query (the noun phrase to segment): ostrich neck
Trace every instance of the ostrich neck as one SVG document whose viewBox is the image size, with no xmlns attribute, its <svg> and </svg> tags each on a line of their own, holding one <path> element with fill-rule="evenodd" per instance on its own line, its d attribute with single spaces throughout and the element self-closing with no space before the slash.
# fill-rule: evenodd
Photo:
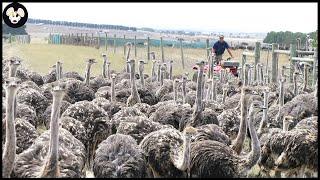
<svg viewBox="0 0 320 180">
<path fill-rule="evenodd" d="M 9 77 L 15 77 L 17 72 L 17 68 L 19 67 L 12 65 L 10 66 L 9 67 Z"/>
<path fill-rule="evenodd" d="M 107 67 L 107 78 L 110 79 L 110 64 L 107 64 L 106 69 Z"/>
<path fill-rule="evenodd" d="M 85 84 L 88 85 L 89 85 L 90 75 L 91 66 L 89 63 L 86 68 L 85 80 Z"/>
<path fill-rule="evenodd" d="M 280 107 L 282 107 L 284 103 L 284 82 L 280 81 L 280 88 L 279 99 L 279 103 Z"/>
<path fill-rule="evenodd" d="M 160 85 L 163 86 L 164 79 L 164 75 L 165 71 L 161 71 L 160 80 Z"/>
<path fill-rule="evenodd" d="M 308 71 L 306 65 L 304 68 L 304 84 L 303 89 L 306 90 L 308 81 Z"/>
<path fill-rule="evenodd" d="M 245 86 L 248 85 L 248 70 L 249 69 L 245 68 L 244 73 L 244 84 Z"/>
<path fill-rule="evenodd" d="M 56 80 L 59 80 L 60 78 L 60 65 L 58 62 L 56 65 Z"/>
<path fill-rule="evenodd" d="M 268 116 L 267 111 L 268 113 L 268 92 L 264 92 L 264 107 L 266 107 L 266 109 L 263 109 L 263 114 L 262 119 L 260 123 L 258 131 L 259 135 L 261 134 L 263 127 L 264 129 L 267 123 Z"/>
<path fill-rule="evenodd" d="M 131 65 L 130 79 L 131 77 L 131 95 L 135 98 L 139 98 L 138 92 L 136 87 L 135 80 L 135 65 L 133 62 Z"/>
<path fill-rule="evenodd" d="M 293 81 L 294 85 L 293 83 L 294 88 L 293 86 L 294 90 L 294 95 L 297 96 L 298 92 L 297 83 L 297 79 L 296 75 L 293 75 Z"/>
<path fill-rule="evenodd" d="M 170 64 L 169 73 L 169 79 L 172 80 L 172 70 L 173 72 L 172 64 Z"/>
<path fill-rule="evenodd" d="M 155 70 L 155 64 L 153 62 L 151 72 L 151 79 L 153 82 L 155 72 L 154 68 Z"/>
<path fill-rule="evenodd" d="M 112 78 L 112 82 L 111 87 L 112 85 L 111 90 L 111 101 L 115 101 L 115 78 Z"/>
<path fill-rule="evenodd" d="M 202 86 L 203 73 L 203 69 L 201 66 L 200 69 L 198 73 L 197 85 L 196 98 L 196 104 L 194 113 L 197 115 L 199 115 L 201 113 L 202 109 L 202 88 L 203 84 Z"/>
<path fill-rule="evenodd" d="M 255 128 L 252 122 L 253 118 L 253 112 L 251 108 L 250 107 L 249 115 L 249 119 L 248 123 L 250 136 L 251 136 L 251 151 L 248 156 L 249 157 L 245 157 L 245 165 L 247 168 L 251 168 L 252 167 L 256 164 L 260 157 L 261 152 L 260 151 L 260 143 L 258 137 L 256 133 Z"/>
<path fill-rule="evenodd" d="M 144 88 L 145 84 L 144 83 L 144 79 L 143 70 L 140 70 L 139 73 L 141 81 L 142 88 Z"/>
<path fill-rule="evenodd" d="M 239 130 L 236 138 L 232 147 L 234 151 L 238 154 L 240 154 L 242 149 L 243 141 L 244 143 L 247 127 L 246 122 L 246 118 L 245 99 L 245 91 L 246 90 L 242 89 L 240 102 L 240 118 L 241 116 Z"/>
<path fill-rule="evenodd" d="M 161 77 L 160 65 L 158 65 L 158 70 L 157 77 L 157 81 L 160 82 L 160 77 L 161 79 L 160 75 Z"/>
<path fill-rule="evenodd" d="M 283 131 L 288 131 L 289 127 L 289 125 L 286 119 L 284 119 L 283 122 Z"/>
<path fill-rule="evenodd" d="M 62 95 L 53 94 L 53 102 L 51 115 L 50 128 L 50 140 L 48 158 L 44 166 L 44 171 L 42 172 L 41 177 L 58 177 L 58 174 L 56 174 L 59 168 L 58 163 L 59 156 L 58 152 L 59 148 L 59 119 L 61 102 L 63 97 Z"/>
<path fill-rule="evenodd" d="M 103 78 L 107 78 L 106 71 L 106 65 L 107 63 L 105 59 L 104 59 L 102 72 L 103 76 Z"/>
<path fill-rule="evenodd" d="M 187 103 L 186 102 L 186 81 L 183 81 L 182 87 L 183 95 L 183 104 Z"/>
<path fill-rule="evenodd" d="M 177 156 L 173 158 L 173 163 L 178 170 L 184 171 L 188 169 L 190 164 L 190 139 L 188 138 L 184 135 L 183 138 L 183 148 L 182 152 L 183 153 L 179 152 L 174 155 Z"/>
<path fill-rule="evenodd" d="M 222 102 L 224 105 L 225 101 L 227 95 L 227 91 L 225 90 L 223 90 L 223 97 Z"/>
<path fill-rule="evenodd" d="M 216 82 L 214 82 L 216 81 L 212 82 L 212 92 L 213 90 L 212 95 L 212 100 L 216 101 L 217 89 Z"/>
<path fill-rule="evenodd" d="M 16 93 L 16 90 L 11 89 L 7 89 L 7 98 L 6 105 L 7 103 L 6 114 L 6 138 L 4 150 L 2 157 L 2 165 L 3 163 L 2 176 L 5 177 L 10 177 L 10 175 L 13 169 L 16 153 L 16 134 L 14 122 L 14 101 Z"/>
</svg>

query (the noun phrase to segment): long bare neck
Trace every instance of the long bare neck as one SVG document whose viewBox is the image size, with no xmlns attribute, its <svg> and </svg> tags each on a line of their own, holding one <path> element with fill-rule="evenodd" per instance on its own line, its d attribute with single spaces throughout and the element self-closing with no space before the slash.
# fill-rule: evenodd
<svg viewBox="0 0 320 180">
<path fill-rule="evenodd" d="M 223 90 L 223 96 L 222 103 L 224 104 L 226 99 L 227 93 L 227 89 L 225 87 Z"/>
<path fill-rule="evenodd" d="M 253 121 L 253 113 L 252 108 L 250 108 L 249 115 L 249 119 L 248 123 L 250 136 L 251 136 L 251 150 L 248 156 L 248 157 L 245 158 L 246 166 L 247 168 L 251 168 L 252 167 L 256 164 L 260 157 L 261 152 L 260 151 L 260 143 L 257 135 L 256 132 L 255 128 L 252 121 Z"/>
<path fill-rule="evenodd" d="M 105 58 L 103 62 L 102 72 L 103 78 L 107 78 L 106 69 L 107 62 Z"/>
<path fill-rule="evenodd" d="M 86 85 L 88 86 L 89 85 L 90 77 L 91 64 L 88 63 L 86 67 L 85 82 Z"/>
<path fill-rule="evenodd" d="M 295 73 L 293 76 L 293 81 L 294 85 L 293 83 L 294 87 L 293 86 L 294 89 L 294 96 L 297 96 L 298 94 L 297 80 L 297 76 Z"/>
<path fill-rule="evenodd" d="M 280 86 L 279 91 L 280 89 L 279 96 L 279 104 L 281 108 L 284 104 L 284 81 L 280 80 Z"/>
<path fill-rule="evenodd" d="M 106 65 L 107 69 L 107 78 L 110 79 L 110 63 L 107 63 L 107 67 Z"/>
<path fill-rule="evenodd" d="M 173 64 L 171 63 L 170 62 L 169 73 L 169 79 L 172 80 Z"/>
<path fill-rule="evenodd" d="M 60 72 L 61 68 L 60 70 L 60 64 L 58 63 L 56 63 L 56 80 L 59 80 L 60 78 L 60 74 L 61 76 Z"/>
<path fill-rule="evenodd" d="M 289 124 L 287 120 L 287 118 L 286 120 L 284 116 L 283 121 L 283 131 L 288 131 L 289 129 Z"/>
<path fill-rule="evenodd" d="M 7 104 L 6 111 L 6 138 L 4 150 L 2 157 L 2 166 L 3 164 L 2 171 L 2 177 L 6 177 L 9 178 L 14 166 L 14 164 L 16 153 L 16 135 L 14 119 L 14 102 L 17 90 L 12 88 L 8 88 L 6 91 L 6 97 L 7 95 L 6 102 L 6 106 Z"/>
<path fill-rule="evenodd" d="M 18 66 L 14 65 L 10 65 L 9 68 L 9 77 L 15 77 L 16 75 L 16 71 L 17 73 Z"/>
<path fill-rule="evenodd" d="M 155 80 L 154 79 L 155 73 L 155 64 L 153 61 L 152 65 L 151 74 L 151 81 Z"/>
<path fill-rule="evenodd" d="M 182 85 L 183 99 L 183 104 L 187 103 L 186 102 L 186 80 L 183 80 Z"/>
<path fill-rule="evenodd" d="M 140 69 L 139 72 L 141 83 L 142 88 L 146 87 L 145 86 L 144 79 L 143 69 Z"/>
<path fill-rule="evenodd" d="M 196 102 L 195 106 L 194 113 L 196 116 L 202 112 L 202 90 L 203 84 L 202 85 L 203 76 L 203 68 L 200 68 L 199 72 L 198 70 L 197 86 L 196 97 Z"/>
<path fill-rule="evenodd" d="M 140 99 L 137 88 L 136 89 L 135 78 L 135 63 L 132 63 L 130 64 L 131 68 L 130 74 L 131 82 L 131 94 L 134 98 L 138 99 L 139 102 L 140 100 Z"/>
<path fill-rule="evenodd" d="M 161 74 L 161 65 L 159 63 L 158 67 L 157 80 L 159 83 L 161 78 L 161 76 L 160 78 Z"/>
<path fill-rule="evenodd" d="M 246 66 L 244 69 L 244 85 L 247 86 L 248 84 L 248 78 L 249 70 Z"/>
<path fill-rule="evenodd" d="M 163 70 L 161 70 L 160 81 L 160 85 L 162 86 L 164 82 L 164 75 L 165 71 Z"/>
<path fill-rule="evenodd" d="M 259 135 L 262 133 L 263 127 L 264 129 L 267 123 L 268 117 L 267 111 L 268 113 L 268 96 L 269 92 L 264 92 L 264 107 L 267 109 L 263 109 L 263 114 L 262 119 L 259 126 L 258 133 Z"/>
<path fill-rule="evenodd" d="M 59 156 L 59 152 L 58 154 L 59 148 L 59 120 L 61 103 L 63 95 L 56 93 L 58 94 L 53 93 L 53 102 L 51 115 L 50 128 L 50 140 L 48 158 L 44 165 L 43 170 L 41 174 L 41 177 L 59 177 L 59 172 L 60 174 L 59 167 L 59 160 L 58 162 Z"/>
<path fill-rule="evenodd" d="M 112 102 L 115 101 L 115 78 L 112 78 L 112 82 L 111 87 L 112 85 L 111 90 L 111 100 Z"/>
<path fill-rule="evenodd" d="M 308 79 L 308 68 L 305 64 L 304 69 L 304 83 L 303 90 L 305 91 L 307 89 Z"/>
<path fill-rule="evenodd" d="M 245 139 L 245 137 L 247 130 L 246 118 L 245 99 L 245 91 L 243 87 L 241 92 L 240 107 L 240 124 L 238 133 L 234 143 L 232 147 L 233 150 L 238 154 L 242 153 L 241 152 L 243 143 Z"/>
<path fill-rule="evenodd" d="M 212 83 L 212 100 L 216 101 L 217 91 L 217 85 L 215 80 L 213 80 Z"/>
<path fill-rule="evenodd" d="M 173 83 L 174 97 L 174 102 L 177 102 L 177 81 L 174 80 Z"/>
</svg>

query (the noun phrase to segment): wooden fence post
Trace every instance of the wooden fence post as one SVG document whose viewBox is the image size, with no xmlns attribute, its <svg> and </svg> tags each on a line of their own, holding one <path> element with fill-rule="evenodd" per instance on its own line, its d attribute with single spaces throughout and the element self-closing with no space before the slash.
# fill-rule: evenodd
<svg viewBox="0 0 320 180">
<path fill-rule="evenodd" d="M 318 53 L 317 55 L 318 51 L 318 50 L 317 46 L 314 50 L 314 55 L 313 70 L 313 80 L 312 85 L 315 86 L 317 78 L 316 72 L 318 67 Z"/>
<path fill-rule="evenodd" d="M 114 34 L 114 41 L 113 46 L 114 44 L 114 50 L 113 52 L 115 55 L 116 51 L 116 34 Z"/>
<path fill-rule="evenodd" d="M 108 39 L 107 32 L 105 32 L 105 49 L 107 53 L 107 45 Z"/>
<path fill-rule="evenodd" d="M 279 45 L 275 43 L 273 43 L 272 46 L 272 83 L 277 83 L 278 67 L 278 54 L 274 52 L 275 50 L 279 48 Z"/>
<path fill-rule="evenodd" d="M 209 57 L 210 53 L 209 55 L 210 52 L 209 51 L 209 39 L 206 39 L 206 57 Z"/>
<path fill-rule="evenodd" d="M 164 56 L 163 43 L 163 39 L 164 38 L 160 37 L 160 43 L 161 53 L 161 57 L 163 64 L 164 62 Z"/>
<path fill-rule="evenodd" d="M 182 65 L 183 69 L 185 69 L 184 58 L 183 49 L 182 38 L 179 39 L 180 43 L 181 57 Z"/>
<path fill-rule="evenodd" d="M 150 37 L 147 37 L 147 59 L 150 60 Z"/>
<path fill-rule="evenodd" d="M 296 49 L 297 51 L 296 47 L 297 48 L 295 44 L 290 44 L 290 53 L 289 58 L 290 62 L 289 77 L 289 82 L 292 83 L 293 83 L 293 75 L 295 68 L 295 64 L 293 60 L 292 59 L 292 58 L 297 56 Z"/>
<path fill-rule="evenodd" d="M 125 43 L 126 39 L 126 36 L 125 35 L 123 36 L 124 42 L 123 49 L 124 49 L 123 53 L 124 51 L 124 56 L 126 56 L 126 41 Z"/>
<path fill-rule="evenodd" d="M 136 40 L 136 36 L 135 34 L 134 41 L 134 53 L 135 59 L 137 57 L 137 53 Z"/>
<path fill-rule="evenodd" d="M 260 42 L 256 42 L 255 45 L 254 56 L 255 54 L 255 61 L 254 66 L 255 68 L 260 61 L 260 49 L 261 45 Z M 257 79 L 257 72 L 255 69 L 254 74 L 254 81 L 258 80 Z"/>
</svg>

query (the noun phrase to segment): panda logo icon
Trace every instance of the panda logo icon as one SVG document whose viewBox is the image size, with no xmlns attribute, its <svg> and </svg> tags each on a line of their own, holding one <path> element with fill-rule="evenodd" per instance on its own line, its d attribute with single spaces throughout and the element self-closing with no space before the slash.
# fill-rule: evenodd
<svg viewBox="0 0 320 180">
<path fill-rule="evenodd" d="M 4 11 L 3 12 L 3 19 L 6 24 L 10 27 L 14 28 L 18 28 L 22 26 L 27 22 L 28 14 L 27 10 L 22 4 L 15 2 L 14 2 L 5 7 Z"/>
</svg>

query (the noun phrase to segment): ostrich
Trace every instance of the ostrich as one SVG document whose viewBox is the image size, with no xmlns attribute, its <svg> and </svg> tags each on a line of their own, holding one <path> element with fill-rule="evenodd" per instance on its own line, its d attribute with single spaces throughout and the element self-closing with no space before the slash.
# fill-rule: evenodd
<svg viewBox="0 0 320 180">
<path fill-rule="evenodd" d="M 151 80 L 152 82 L 156 80 L 155 68 L 156 62 L 155 60 L 152 60 L 152 64 L 151 75 Z"/>
<path fill-rule="evenodd" d="M 96 151 L 93 166 L 93 170 L 95 177 L 100 178 L 144 178 L 146 175 L 146 164 L 143 155 L 142 151 L 135 140 L 131 136 L 127 135 L 119 134 L 113 134 L 101 143 Z"/>
<path fill-rule="evenodd" d="M 182 134 L 180 131 L 170 128 L 161 129 L 153 132 L 144 137 L 139 146 L 142 149 L 146 156 L 145 158 L 147 163 L 151 169 L 154 177 L 182 177 L 185 170 L 189 170 L 190 158 L 190 148 L 191 136 L 195 134 L 197 130 L 192 127 L 186 127 Z"/>
<path fill-rule="evenodd" d="M 128 47 L 127 55 L 126 56 L 126 60 L 125 58 L 126 62 L 130 61 L 129 58 L 130 58 L 130 54 L 132 46 L 132 45 L 129 41 L 127 44 L 126 42 L 126 46 Z M 126 64 L 126 72 L 129 73 L 130 73 L 130 68 L 129 64 Z"/>
<path fill-rule="evenodd" d="M 187 76 L 185 75 L 183 76 L 182 77 L 182 89 L 183 97 L 182 95 L 183 99 L 183 104 L 187 103 L 186 102 L 186 94 L 187 94 L 186 90 Z"/>
<path fill-rule="evenodd" d="M 4 150 L 2 156 L 2 177 L 9 178 L 15 164 L 16 154 L 16 138 L 15 119 L 14 110 L 15 106 L 14 104 L 16 93 L 17 95 L 19 80 L 14 78 L 9 78 L 6 83 L 6 96 L 7 94 L 6 101 L 7 106 L 6 111 L 6 134 L 5 145 Z"/>
<path fill-rule="evenodd" d="M 86 67 L 85 80 L 85 85 L 88 86 L 89 86 L 90 77 L 90 73 L 92 64 L 96 63 L 95 59 L 88 59 L 87 62 L 88 62 Z"/>
<path fill-rule="evenodd" d="M 139 74 L 141 82 L 141 86 L 143 90 L 145 88 L 144 75 L 143 73 L 144 69 L 144 64 L 148 64 L 146 63 L 142 60 L 140 60 L 139 63 Z"/>
<path fill-rule="evenodd" d="M 298 75 L 303 75 L 297 71 L 295 71 L 293 75 L 293 88 L 294 96 L 297 96 L 298 95 L 298 91 L 297 78 Z"/>
<path fill-rule="evenodd" d="M 86 162 L 87 160 L 88 167 L 91 167 L 92 159 L 92 154 L 94 151 L 97 144 L 102 141 L 98 136 L 97 138 L 97 133 L 104 135 L 109 133 L 109 125 L 106 123 L 109 119 L 108 113 L 102 108 L 96 105 L 95 103 L 87 101 L 81 101 L 70 105 L 62 114 L 62 117 L 70 117 L 75 119 L 81 123 L 86 130 L 85 132 L 79 131 L 75 131 L 73 135 L 76 137 L 82 136 L 84 140 L 82 143 L 84 144 L 87 152 L 87 157 Z M 72 125 L 76 127 L 76 124 Z"/>
<path fill-rule="evenodd" d="M 170 60 L 169 63 L 169 79 L 172 80 L 172 76 L 173 66 L 173 60 Z"/>
<path fill-rule="evenodd" d="M 308 81 L 308 76 L 309 68 L 312 66 L 308 63 L 303 63 L 304 65 L 304 81 L 302 91 L 304 91 L 309 93 L 313 90 L 311 89 L 310 89 L 307 87 L 309 79 Z"/>
<path fill-rule="evenodd" d="M 107 55 L 106 54 L 102 54 L 103 60 L 103 67 L 102 72 L 103 78 L 111 79 L 110 78 L 110 69 L 109 67 L 110 63 L 107 58 Z"/>
<path fill-rule="evenodd" d="M 207 140 L 191 143 L 191 165 L 190 167 L 191 177 L 242 177 L 246 176 L 248 171 L 258 162 L 260 155 L 260 144 L 255 130 L 252 122 L 253 116 L 253 112 L 255 108 L 264 108 L 262 104 L 258 101 L 253 101 L 249 109 L 249 118 L 248 122 L 249 130 L 252 139 L 251 146 L 251 152 L 245 156 L 240 156 L 231 148 L 224 144 L 217 141 Z"/>
<path fill-rule="evenodd" d="M 131 89 L 131 95 L 128 97 L 127 102 L 127 106 L 132 106 L 137 103 L 141 103 L 141 100 L 139 95 L 138 92 L 135 82 L 134 73 L 135 75 L 135 61 L 136 60 L 132 59 L 127 63 L 130 63 L 130 73 Z"/>
<path fill-rule="evenodd" d="M 171 80 L 164 80 L 165 76 L 165 71 L 166 67 L 165 66 L 161 66 L 160 69 L 161 70 L 160 77 L 160 87 L 156 92 L 155 94 L 157 98 L 161 100 L 164 95 L 168 94 L 173 91 L 173 81 Z"/>
<path fill-rule="evenodd" d="M 116 101 L 115 90 L 115 82 L 116 74 L 111 74 L 112 81 L 111 90 L 111 102 L 115 102 Z"/>
<path fill-rule="evenodd" d="M 66 130 L 59 127 L 59 114 L 61 102 L 65 93 L 65 88 L 63 84 L 54 87 L 52 91 L 53 95 L 53 102 L 50 126 L 50 130 L 46 131 L 37 138 L 30 148 L 18 155 L 16 162 L 16 165 L 14 169 L 14 176 L 23 178 L 30 177 L 49 177 L 53 178 L 62 177 L 84 177 L 84 170 L 83 172 L 85 155 L 84 145 L 78 140 L 71 135 L 71 133 Z"/>
<path fill-rule="evenodd" d="M 202 98 L 202 87 L 203 87 L 202 83 L 204 67 L 205 62 L 203 61 L 199 62 L 197 64 L 199 68 L 198 69 L 197 87 L 196 101 L 194 109 L 192 116 L 192 118 L 188 121 L 187 125 L 195 126 L 201 124 L 202 114 L 203 109 Z"/>
<path fill-rule="evenodd" d="M 279 91 L 279 96 L 278 101 L 279 107 L 278 114 L 277 114 L 275 119 L 278 121 L 279 120 L 279 116 L 281 109 L 284 104 L 284 84 L 286 80 L 285 77 L 281 77 L 279 81 L 280 86 Z"/>
</svg>

